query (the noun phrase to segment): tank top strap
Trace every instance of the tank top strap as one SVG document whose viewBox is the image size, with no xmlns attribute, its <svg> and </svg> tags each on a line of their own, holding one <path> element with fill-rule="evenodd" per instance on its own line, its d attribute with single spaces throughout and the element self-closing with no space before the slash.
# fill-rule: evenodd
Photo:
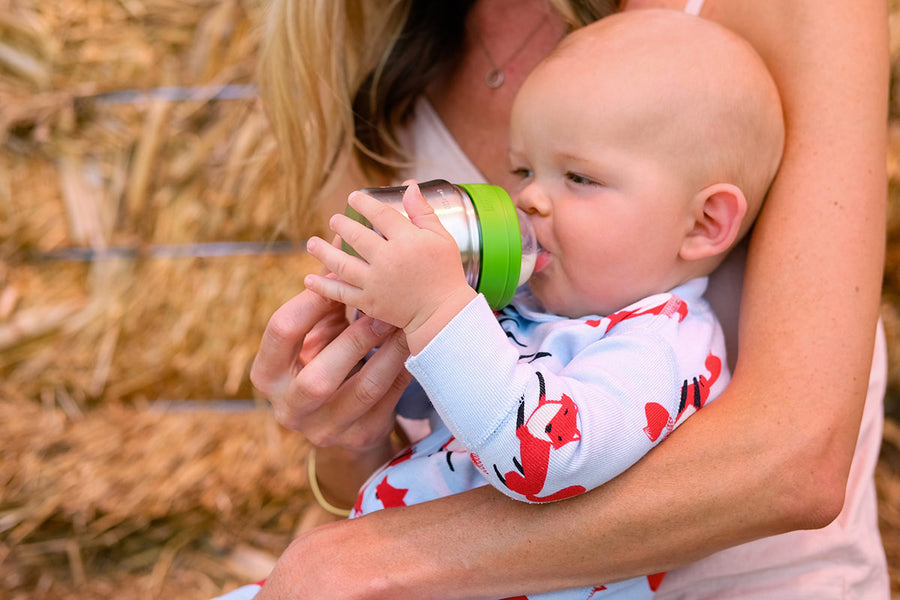
<svg viewBox="0 0 900 600">
<path fill-rule="evenodd" d="M 705 0 L 687 0 L 685 5 L 684 12 L 690 14 L 694 15 L 698 15 L 702 9 Z"/>
</svg>

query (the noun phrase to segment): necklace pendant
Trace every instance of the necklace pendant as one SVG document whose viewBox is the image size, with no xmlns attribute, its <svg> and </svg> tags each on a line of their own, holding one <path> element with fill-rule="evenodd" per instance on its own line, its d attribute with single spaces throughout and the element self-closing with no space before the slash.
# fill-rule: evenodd
<svg viewBox="0 0 900 600">
<path fill-rule="evenodd" d="M 503 85 L 504 81 L 504 76 L 503 72 L 499 69 L 496 68 L 491 70 L 488 74 L 486 78 L 486 82 L 487 86 L 493 89 L 498 88 Z"/>
</svg>

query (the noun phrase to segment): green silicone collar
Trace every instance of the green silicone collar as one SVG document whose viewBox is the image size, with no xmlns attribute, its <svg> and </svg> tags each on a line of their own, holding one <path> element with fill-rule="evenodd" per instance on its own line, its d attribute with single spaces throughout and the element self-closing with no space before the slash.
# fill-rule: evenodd
<svg viewBox="0 0 900 600">
<path fill-rule="evenodd" d="M 481 253 L 482 265 L 477 291 L 484 295 L 492 309 L 497 310 L 507 305 L 511 300 L 517 288 L 521 265 L 521 236 L 519 223 L 515 208 L 508 194 L 500 187 L 487 184 L 458 184 L 469 194 L 477 214 L 481 233 L 482 248 Z"/>
</svg>

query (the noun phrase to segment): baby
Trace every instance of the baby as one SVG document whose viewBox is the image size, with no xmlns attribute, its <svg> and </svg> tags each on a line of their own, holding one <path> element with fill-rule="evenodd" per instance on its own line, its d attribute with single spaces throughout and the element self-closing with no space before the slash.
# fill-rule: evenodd
<svg viewBox="0 0 900 600">
<path fill-rule="evenodd" d="M 780 162 L 784 133 L 779 94 L 761 59 L 745 41 L 713 23 L 675 11 L 649 10 L 616 14 L 572 33 L 528 77 L 516 97 L 511 119 L 510 163 L 520 182 L 510 194 L 532 221 L 542 249 L 531 278 L 509 306 L 495 314 L 466 282 L 457 247 L 412 183 L 403 198 L 409 219 L 361 192 L 352 194 L 348 203 L 371 222 L 380 234 L 340 214 L 331 218 L 331 229 L 360 254 L 354 257 L 315 237 L 307 247 L 337 277 L 306 276 L 307 288 L 403 329 L 412 355 L 406 363 L 442 418 L 431 433 L 374 474 L 361 491 L 354 514 L 425 501 L 489 483 L 514 499 L 529 502 L 560 501 L 598 486 L 626 470 L 688 417 L 720 394 L 729 381 L 722 330 L 704 297 L 708 275 L 750 228 Z M 650 597 L 662 574 L 617 583 L 548 594 L 548 598 Z"/>
</svg>

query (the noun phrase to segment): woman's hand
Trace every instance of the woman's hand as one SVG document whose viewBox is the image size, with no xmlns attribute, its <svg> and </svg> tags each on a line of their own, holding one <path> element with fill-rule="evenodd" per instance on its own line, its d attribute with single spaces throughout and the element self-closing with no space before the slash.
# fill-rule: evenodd
<svg viewBox="0 0 900 600">
<path fill-rule="evenodd" d="M 277 421 L 287 428 L 303 433 L 314 445 L 323 447 L 336 446 L 361 453 L 382 445 L 393 428 L 393 409 L 410 377 L 403 365 L 409 353 L 402 332 L 364 315 L 348 325 L 344 313 L 344 306 L 321 296 L 310 290 L 305 290 L 280 307 L 272 316 L 266 328 L 250 373 L 251 381 L 272 403 Z M 376 352 L 357 370 L 357 365 L 376 346 Z"/>
</svg>

